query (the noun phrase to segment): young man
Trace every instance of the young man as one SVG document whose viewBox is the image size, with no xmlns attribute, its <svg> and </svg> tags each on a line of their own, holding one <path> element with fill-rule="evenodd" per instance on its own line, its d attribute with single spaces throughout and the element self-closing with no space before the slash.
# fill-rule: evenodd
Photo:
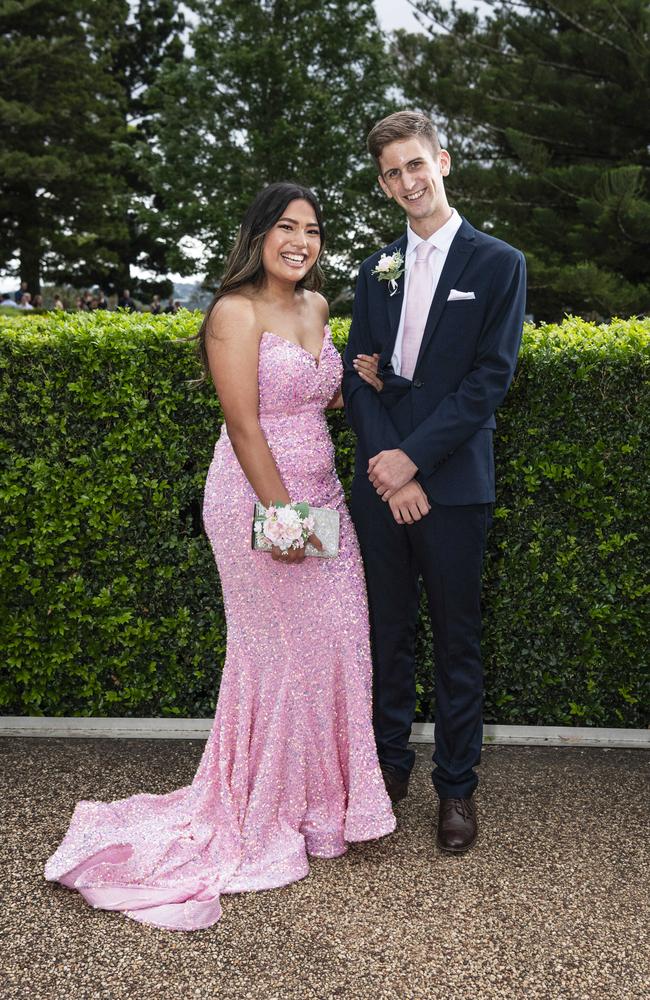
<svg viewBox="0 0 650 1000">
<path fill-rule="evenodd" d="M 525 262 L 521 252 L 473 227 L 448 205 L 444 184 L 452 159 L 440 145 L 433 123 L 423 114 L 404 110 L 377 122 L 367 141 L 379 170 L 379 183 L 386 196 L 395 200 L 407 215 L 407 233 L 363 262 L 357 284 L 343 386 L 347 416 L 358 438 L 351 508 L 366 568 L 374 662 L 374 725 L 379 757 L 388 793 L 395 803 L 405 797 L 415 756 L 408 744 L 415 708 L 414 645 L 421 576 L 428 598 L 434 641 L 436 714 L 433 783 L 440 800 L 437 841 L 441 849 L 461 853 L 472 846 L 478 833 L 473 793 L 478 781 L 473 767 L 479 762 L 482 742 L 483 675 L 480 651 L 480 597 L 482 564 L 494 493 L 493 435 L 496 409 L 503 400 L 514 374 L 525 310 Z M 357 354 L 379 354 L 380 393 L 357 375 L 353 361 Z M 405 265 L 388 270 L 375 270 L 383 254 L 392 257 L 399 250 Z"/>
</svg>

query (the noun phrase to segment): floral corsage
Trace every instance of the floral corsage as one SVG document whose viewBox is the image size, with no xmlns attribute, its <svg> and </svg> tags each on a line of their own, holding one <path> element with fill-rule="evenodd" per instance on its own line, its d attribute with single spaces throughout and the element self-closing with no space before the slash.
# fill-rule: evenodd
<svg viewBox="0 0 650 1000">
<path fill-rule="evenodd" d="M 380 281 L 389 281 L 390 295 L 394 295 L 398 291 L 397 281 L 404 272 L 404 258 L 402 252 L 398 249 L 392 255 L 382 254 L 377 264 L 371 273 Z"/>
<path fill-rule="evenodd" d="M 254 530 L 259 539 L 264 539 L 284 552 L 304 547 L 315 527 L 314 519 L 309 513 L 309 505 L 303 502 L 287 504 L 277 502 L 270 505 L 263 511 L 263 515 L 255 521 Z"/>
</svg>

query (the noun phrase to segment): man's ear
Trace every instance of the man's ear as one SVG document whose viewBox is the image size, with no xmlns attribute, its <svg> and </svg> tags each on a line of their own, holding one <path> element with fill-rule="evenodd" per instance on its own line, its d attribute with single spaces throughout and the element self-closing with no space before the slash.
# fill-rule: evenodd
<svg viewBox="0 0 650 1000">
<path fill-rule="evenodd" d="M 378 181 L 380 186 L 387 198 L 392 199 L 393 197 L 392 193 L 389 187 L 386 183 L 382 175 L 378 175 Z"/>
<path fill-rule="evenodd" d="M 442 176 L 448 176 L 450 172 L 451 162 L 451 157 L 448 151 L 444 149 L 442 149 L 439 154 L 439 160 L 440 168 Z"/>
</svg>

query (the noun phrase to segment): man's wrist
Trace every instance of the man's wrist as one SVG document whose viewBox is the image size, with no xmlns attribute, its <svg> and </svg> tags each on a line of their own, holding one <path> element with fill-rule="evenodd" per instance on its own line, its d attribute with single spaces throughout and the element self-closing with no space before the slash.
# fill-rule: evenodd
<svg viewBox="0 0 650 1000">
<path fill-rule="evenodd" d="M 414 467 L 413 478 L 419 470 L 418 464 L 413 457 L 401 444 L 397 450 L 408 459 L 413 465 Z"/>
</svg>

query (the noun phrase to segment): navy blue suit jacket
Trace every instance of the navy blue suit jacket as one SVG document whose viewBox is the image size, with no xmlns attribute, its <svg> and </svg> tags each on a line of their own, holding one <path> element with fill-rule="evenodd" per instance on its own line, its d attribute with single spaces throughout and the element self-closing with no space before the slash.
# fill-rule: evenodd
<svg viewBox="0 0 650 1000">
<path fill-rule="evenodd" d="M 515 370 L 524 321 L 526 278 L 523 254 L 507 244 L 475 229 L 464 218 L 450 247 L 430 309 L 412 382 L 393 373 L 391 361 L 403 303 L 404 278 L 399 278 L 397 292 L 391 296 L 388 283 L 370 275 L 382 253 L 392 254 L 397 248 L 406 254 L 407 234 L 365 260 L 359 272 L 345 363 L 343 392 L 347 417 L 357 436 L 356 473 L 365 477 L 369 458 L 384 450 L 400 448 L 418 465 L 417 478 L 433 502 L 451 505 L 493 502 L 495 498 L 493 443 L 496 409 L 505 397 Z M 379 394 L 356 374 L 351 361 L 359 353 L 380 353 L 379 373 L 385 383 Z M 475 292 L 474 300 L 447 301 L 451 289 Z"/>
</svg>

